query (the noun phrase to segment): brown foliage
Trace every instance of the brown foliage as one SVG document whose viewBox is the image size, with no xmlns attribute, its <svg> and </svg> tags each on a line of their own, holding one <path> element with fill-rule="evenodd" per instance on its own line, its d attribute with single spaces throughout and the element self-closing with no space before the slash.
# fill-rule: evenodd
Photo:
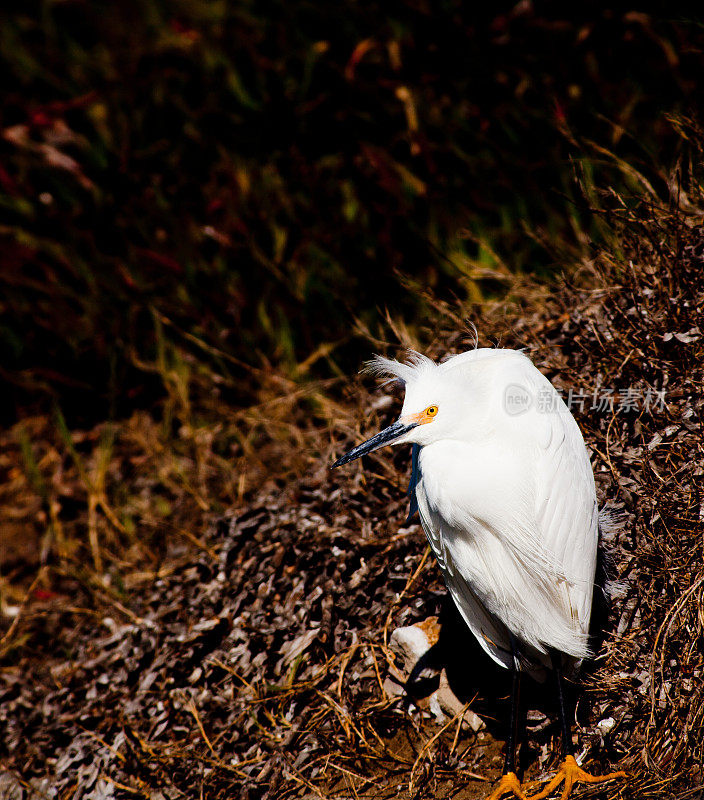
<svg viewBox="0 0 704 800">
<path fill-rule="evenodd" d="M 175 373 L 172 412 L 180 435 L 173 437 L 147 416 L 135 416 L 108 436 L 100 429 L 80 434 L 32 420 L 4 440 L 5 499 L 17 509 L 18 539 L 13 572 L 3 584 L 5 621 L 0 711 L 4 790 L 31 784 L 40 792 L 56 787 L 61 797 L 403 797 L 411 779 L 415 798 L 479 792 L 472 776 L 494 778 L 497 771 L 481 741 L 450 726 L 440 736 L 424 716 L 385 696 L 382 686 L 389 659 L 385 631 L 438 612 L 442 588 L 435 566 L 422 562 L 424 546 L 418 526 L 404 527 L 403 454 L 379 452 L 344 473 L 328 473 L 333 453 L 394 416 L 392 405 L 358 385 L 344 401 L 333 402 L 320 386 L 296 395 L 291 384 L 270 379 L 260 405 L 218 427 L 188 427 Z M 645 202 L 630 210 L 617 202 L 604 217 L 614 232 L 613 242 L 562 287 L 516 286 L 504 300 L 473 309 L 437 306 L 437 336 L 427 349 L 435 354 L 463 348 L 465 315 L 504 346 L 525 346 L 536 363 L 564 390 L 619 389 L 614 409 L 592 409 L 590 396 L 578 416 L 591 449 L 601 498 L 624 508 L 625 521 L 609 538 L 620 581 L 599 659 L 586 679 L 578 716 L 586 755 L 626 766 L 632 781 L 599 789 L 599 797 L 687 797 L 702 780 L 704 699 L 702 529 L 702 383 L 704 379 L 704 233 L 691 212 L 699 198 L 668 208 Z M 620 409 L 630 390 L 665 391 L 665 407 Z M 239 425 L 244 483 L 233 479 L 224 444 Z M 549 765 L 548 748 L 531 756 L 530 775 Z M 408 334 L 397 324 L 392 335 L 403 345 Z M 43 530 L 43 553 L 31 545 Z M 488 669 L 477 659 L 471 670 Z"/>
</svg>

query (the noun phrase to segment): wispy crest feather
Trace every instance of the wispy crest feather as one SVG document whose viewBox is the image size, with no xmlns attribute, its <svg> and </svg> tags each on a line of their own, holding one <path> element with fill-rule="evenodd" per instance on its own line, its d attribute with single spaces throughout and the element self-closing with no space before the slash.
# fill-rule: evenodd
<svg viewBox="0 0 704 800">
<path fill-rule="evenodd" d="M 395 380 L 400 380 L 405 384 L 412 382 L 425 372 L 436 367 L 435 363 L 425 355 L 413 350 L 409 350 L 407 358 L 405 362 L 376 355 L 364 365 L 363 372 L 380 377 L 387 377 L 389 382 Z"/>
</svg>

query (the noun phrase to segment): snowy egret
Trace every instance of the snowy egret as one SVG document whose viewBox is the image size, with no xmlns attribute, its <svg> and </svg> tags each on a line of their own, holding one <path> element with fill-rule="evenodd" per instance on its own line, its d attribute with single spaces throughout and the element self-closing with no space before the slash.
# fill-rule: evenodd
<svg viewBox="0 0 704 800">
<path fill-rule="evenodd" d="M 388 444 L 413 444 L 412 500 L 449 590 L 464 620 L 486 653 L 503 667 L 513 670 L 511 714 L 503 777 L 489 798 L 496 800 L 507 793 L 523 800 L 527 798 L 514 771 L 521 671 L 542 679 L 548 667 L 556 674 L 562 733 L 563 761 L 554 779 L 530 800 L 545 798 L 564 781 L 562 800 L 566 800 L 577 782 L 595 783 L 626 776 L 622 771 L 593 777 L 576 764 L 563 686 L 563 672 L 575 670 L 590 653 L 589 626 L 597 560 L 598 512 L 593 475 L 588 454 L 577 423 L 554 387 L 523 353 L 508 349 L 476 348 L 438 363 L 414 352 L 406 363 L 377 356 L 369 365 L 371 371 L 405 383 L 405 397 L 400 419 L 336 461 L 335 468 Z"/>
</svg>

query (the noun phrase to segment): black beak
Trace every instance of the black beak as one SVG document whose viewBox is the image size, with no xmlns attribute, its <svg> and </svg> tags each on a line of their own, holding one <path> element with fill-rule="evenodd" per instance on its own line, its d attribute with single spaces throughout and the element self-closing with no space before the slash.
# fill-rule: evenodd
<svg viewBox="0 0 704 800">
<path fill-rule="evenodd" d="M 394 441 L 407 432 L 416 427 L 418 423 L 405 424 L 399 421 L 397 421 L 377 434 L 373 437 L 362 444 L 354 448 L 340 458 L 333 464 L 331 468 L 335 468 L 352 461 L 381 447 Z"/>
</svg>

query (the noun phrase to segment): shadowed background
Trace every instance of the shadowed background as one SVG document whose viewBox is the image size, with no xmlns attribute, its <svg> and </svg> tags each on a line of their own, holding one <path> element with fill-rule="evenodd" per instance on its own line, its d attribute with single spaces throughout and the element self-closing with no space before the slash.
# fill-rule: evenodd
<svg viewBox="0 0 704 800">
<path fill-rule="evenodd" d="M 643 177 L 661 194 L 683 148 L 672 115 L 691 113 L 701 69 L 701 28 L 692 20 L 593 6 L 566 17 L 560 3 L 493 3 L 490 9 L 456 2 L 326 3 L 66 2 L 6 4 L 0 31 L 0 77 L 3 87 L 0 192 L 2 215 L 2 371 L 9 384 L 0 401 L 6 421 L 54 398 L 76 423 L 126 415 L 138 404 L 148 406 L 164 391 L 158 376 L 146 369 L 164 341 L 195 348 L 198 358 L 236 381 L 224 399 L 230 404 L 251 401 L 251 376 L 234 362 L 219 360 L 208 346 L 249 364 L 300 376 L 301 363 L 318 378 L 353 371 L 369 347 L 360 332 L 381 333 L 380 312 L 387 308 L 419 328 L 429 312 L 428 297 L 474 301 L 500 293 L 513 273 L 551 275 L 583 256 L 599 226 L 587 209 L 594 182 L 626 194 L 642 191 Z"/>
</svg>

